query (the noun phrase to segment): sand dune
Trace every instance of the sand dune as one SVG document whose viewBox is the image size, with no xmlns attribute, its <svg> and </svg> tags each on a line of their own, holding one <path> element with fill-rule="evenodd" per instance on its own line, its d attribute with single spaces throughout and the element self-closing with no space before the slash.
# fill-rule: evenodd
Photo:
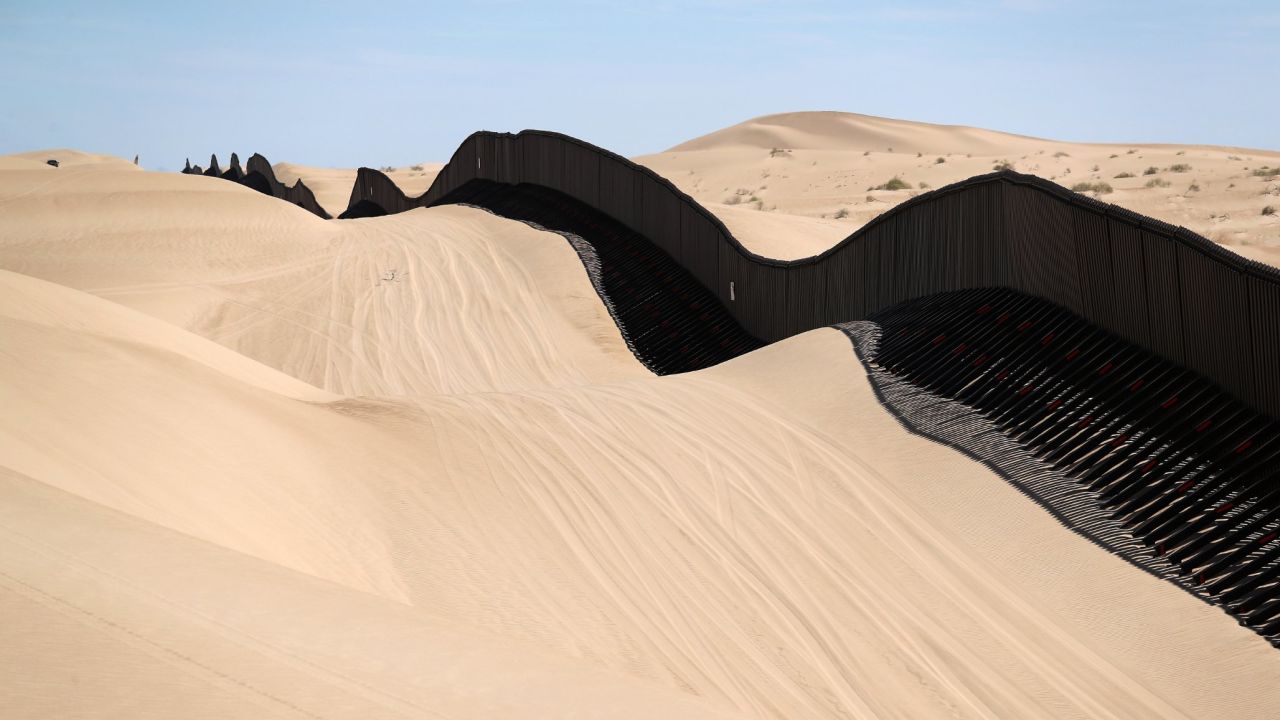
<svg viewBox="0 0 1280 720">
<path fill-rule="evenodd" d="M 1193 145 L 1099 144 L 1062 142 L 958 126 L 936 125 L 846 113 L 818 112 L 764 116 L 688 141 L 662 153 L 634 158 L 677 184 L 685 192 L 720 213 L 720 205 L 836 220 L 847 234 L 879 214 L 928 187 L 934 188 L 991 171 L 996 164 L 1009 161 L 1017 171 L 1039 175 L 1064 185 L 1107 183 L 1114 191 L 1093 193 L 1101 199 L 1194 231 L 1226 246 L 1280 246 L 1280 214 L 1264 216 L 1261 209 L 1269 205 L 1280 209 L 1280 176 L 1253 175 L 1264 166 L 1280 167 L 1280 151 Z M 876 189 L 896 178 L 907 186 L 901 189 Z M 1170 170 L 1179 165 L 1189 166 L 1182 172 Z M 767 252 L 778 243 L 760 245 Z"/>
<path fill-rule="evenodd" d="M 0 533 L 0 616 L 0 674 L 0 692 L 17 699 L 15 716 L 614 717 L 1271 717 L 1280 703 L 1280 653 L 1222 613 L 1077 537 L 983 466 L 905 431 L 878 403 L 846 338 L 835 330 L 815 330 L 706 371 L 656 379 L 632 358 L 564 239 L 469 208 L 445 207 L 333 224 L 223 180 L 98 169 L 64 174 L 51 186 L 39 169 L 0 170 L 0 306 Z"/>
</svg>

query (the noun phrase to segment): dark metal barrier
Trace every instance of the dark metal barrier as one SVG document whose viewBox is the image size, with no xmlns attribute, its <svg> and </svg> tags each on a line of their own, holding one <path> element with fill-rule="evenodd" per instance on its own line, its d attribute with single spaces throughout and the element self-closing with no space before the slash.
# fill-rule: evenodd
<svg viewBox="0 0 1280 720">
<path fill-rule="evenodd" d="M 1203 374 L 1240 399 L 1271 416 L 1280 416 L 1280 270 L 1242 258 L 1194 233 L 1070 191 L 1044 179 L 1008 171 L 979 176 L 923 194 L 884 213 L 829 250 L 810 258 L 781 262 L 747 250 L 716 217 L 661 176 L 618 155 L 558 133 L 528 130 L 516 134 L 477 132 L 465 140 L 425 194 L 410 199 L 383 173 L 363 167 L 358 173 L 348 211 L 354 215 L 397 212 L 440 203 L 450 193 L 473 179 L 540 185 L 568 195 L 648 237 L 710 290 L 748 332 L 769 343 L 816 327 L 865 317 L 902 301 L 944 291 L 984 287 L 1008 287 L 1058 304 L 1117 336 Z"/>
</svg>

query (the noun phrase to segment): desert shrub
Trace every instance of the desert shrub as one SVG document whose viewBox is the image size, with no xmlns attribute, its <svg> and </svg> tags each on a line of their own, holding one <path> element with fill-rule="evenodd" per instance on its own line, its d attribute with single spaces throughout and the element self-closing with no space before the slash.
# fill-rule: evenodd
<svg viewBox="0 0 1280 720">
<path fill-rule="evenodd" d="M 1147 181 L 1145 185 L 1146 188 L 1162 188 L 1171 186 L 1169 182 L 1160 178 L 1153 178 Z"/>
<path fill-rule="evenodd" d="M 848 217 L 849 213 L 846 208 L 841 208 L 832 216 L 836 219 L 843 219 Z"/>
<path fill-rule="evenodd" d="M 865 156 L 869 156 L 870 152 L 869 150 L 865 151 L 864 151 L 863 155 Z"/>
<path fill-rule="evenodd" d="M 927 183 L 922 181 L 917 185 L 921 189 L 929 189 L 931 186 Z"/>
<path fill-rule="evenodd" d="M 1099 165 L 1095 164 L 1090 171 L 1094 172 L 1098 172 L 1100 168 L 1099 169 Z"/>
<path fill-rule="evenodd" d="M 1071 188 L 1074 192 L 1092 192 L 1098 194 L 1108 194 L 1113 192 L 1113 187 L 1104 182 L 1097 182 L 1091 183 L 1087 182 L 1075 183 Z"/>
<path fill-rule="evenodd" d="M 1185 151 L 1179 151 L 1175 154 L 1179 156 L 1185 155 Z"/>
<path fill-rule="evenodd" d="M 1069 154 L 1063 151 L 1058 151 L 1053 154 L 1054 159 L 1055 158 L 1069 157 Z"/>
<path fill-rule="evenodd" d="M 383 166 L 378 169 L 382 172 L 387 173 L 394 172 L 397 168 L 390 166 Z"/>
<path fill-rule="evenodd" d="M 1187 191 L 1188 193 L 1193 192 L 1199 192 L 1201 188 L 1197 183 L 1193 181 L 1189 186 Z"/>
<path fill-rule="evenodd" d="M 946 159 L 943 157 L 937 157 L 935 160 L 935 164 L 942 164 L 946 162 Z"/>
<path fill-rule="evenodd" d="M 872 202 L 876 202 L 876 198 L 875 197 L 871 195 L 867 195 L 865 199 L 865 201 L 869 203 Z"/>
<path fill-rule="evenodd" d="M 1150 166 L 1143 171 L 1143 175 L 1153 175 L 1158 173 L 1159 169 L 1154 166 Z"/>
<path fill-rule="evenodd" d="M 922 152 L 918 152 L 917 155 L 918 158 L 923 156 Z"/>
<path fill-rule="evenodd" d="M 1132 178 L 1136 176 L 1131 173 L 1127 172 L 1122 172 L 1114 176 L 1114 179 L 1119 179 Z"/>
<path fill-rule="evenodd" d="M 734 195 L 730 196 L 723 201 L 724 204 L 729 205 L 735 205 L 740 204 L 742 199 L 740 195 Z"/>
<path fill-rule="evenodd" d="M 418 164 L 410 166 L 410 170 L 420 172 L 424 170 L 423 166 L 421 164 Z"/>
<path fill-rule="evenodd" d="M 896 175 L 888 181 L 880 185 L 873 188 L 875 190 L 886 190 L 891 191 L 909 189 L 911 186 L 906 182 Z"/>
<path fill-rule="evenodd" d="M 769 155 L 771 158 L 780 156 L 785 157 L 791 157 L 791 152 L 789 149 L 775 148 L 771 148 Z"/>
<path fill-rule="evenodd" d="M 1228 160 L 1239 161 L 1243 159 L 1239 156 L 1235 155 L 1229 155 L 1227 158 Z"/>
<path fill-rule="evenodd" d="M 1280 174 L 1280 167 L 1276 167 L 1274 168 L 1266 166 L 1261 167 L 1253 170 L 1251 174 L 1254 176 L 1261 177 L 1268 179 L 1274 178 Z"/>
<path fill-rule="evenodd" d="M 1114 159 L 1120 157 L 1118 156 L 1120 155 L 1112 153 L 1114 154 L 1109 155 L 1109 159 Z"/>
<path fill-rule="evenodd" d="M 1138 151 L 1135 149 L 1129 149 L 1126 154 L 1134 154 Z"/>
<path fill-rule="evenodd" d="M 1179 173 L 1183 173 L 1187 172 L 1191 169 L 1190 165 L 1183 163 L 1177 163 L 1172 165 L 1168 168 L 1170 172 Z"/>
<path fill-rule="evenodd" d="M 999 171 L 1014 170 L 1014 164 L 1007 160 L 1001 160 L 994 165 L 993 168 L 994 171 Z"/>
<path fill-rule="evenodd" d="M 1268 205 L 1262 208 L 1261 215 L 1266 216 L 1271 216 L 1275 215 L 1277 211 L 1275 207 L 1270 205 Z"/>
</svg>

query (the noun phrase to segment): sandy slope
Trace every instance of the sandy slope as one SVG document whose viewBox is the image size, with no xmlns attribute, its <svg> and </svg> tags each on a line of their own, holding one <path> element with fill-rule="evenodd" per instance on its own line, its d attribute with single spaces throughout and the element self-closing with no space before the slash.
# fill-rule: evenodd
<svg viewBox="0 0 1280 720">
<path fill-rule="evenodd" d="M 1099 197 L 1141 213 L 1189 228 L 1227 246 L 1280 246 L 1280 176 L 1269 180 L 1251 174 L 1262 166 L 1280 167 L 1280 151 L 1202 146 L 1088 144 L 1053 141 L 972 128 L 911 122 L 848 113 L 814 112 L 764 116 L 695 139 L 658 154 L 637 158 L 719 214 L 727 202 L 734 207 L 831 219 L 838 227 L 829 237 L 839 239 L 892 206 L 920 192 L 921 184 L 934 188 L 991 171 L 996 163 L 1008 160 L 1017 170 L 1048 178 L 1068 187 L 1080 182 L 1107 182 L 1114 190 Z M 912 189 L 873 190 L 895 177 L 903 179 Z M 1262 208 L 1274 205 L 1278 214 L 1263 217 Z M 1191 166 L 1183 173 L 1168 170 L 1177 163 Z M 1152 180 L 1169 183 L 1167 187 L 1145 187 Z M 765 251 L 776 247 L 776 242 L 759 244 Z M 750 231 L 742 240 L 755 247 Z M 1151 176 L 1143 173 L 1151 166 L 1160 170 Z M 726 223 L 739 232 L 726 214 Z M 1115 178 L 1129 172 L 1133 178 Z"/>
<path fill-rule="evenodd" d="M 300 179 L 315 193 L 317 201 L 331 215 L 336 217 L 347 209 L 357 172 L 353 169 L 319 168 L 280 161 L 272 166 L 280 181 L 290 185 Z M 444 164 L 440 163 L 423 163 L 389 170 L 385 173 L 408 195 L 416 197 L 427 190 Z"/>
<path fill-rule="evenodd" d="M 19 698 L 13 716 L 370 717 L 1270 717 L 1280 704 L 1280 653 L 1221 613 L 1076 537 L 980 465 L 905 432 L 878 404 L 844 336 L 817 330 L 701 373 L 656 379 L 637 367 L 562 238 L 465 208 L 441 208 L 342 224 L 327 223 L 221 180 L 141 173 L 137 186 L 102 168 L 40 190 L 30 170 L 0 171 L 0 267 L 0 278 L 0 600 L 0 695 Z"/>
<path fill-rule="evenodd" d="M 433 208 L 373 221 L 325 222 L 297 208 L 218 178 L 86 169 L 40 185 L 27 170 L 0 173 L 0 266 L 94 293 L 193 330 L 307 382 L 339 392 L 374 395 L 471 391 L 561 384 L 642 375 L 565 240 L 467 207 Z"/>
</svg>

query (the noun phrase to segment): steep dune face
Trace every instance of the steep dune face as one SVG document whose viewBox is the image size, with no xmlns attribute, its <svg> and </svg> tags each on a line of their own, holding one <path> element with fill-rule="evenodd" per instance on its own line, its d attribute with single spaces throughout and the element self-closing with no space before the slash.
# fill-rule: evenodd
<svg viewBox="0 0 1280 720">
<path fill-rule="evenodd" d="M 771 253 L 779 243 L 752 230 L 750 222 L 730 220 L 745 209 L 831 220 L 828 246 L 888 209 L 927 188 L 935 188 L 986 172 L 1007 161 L 1017 171 L 1039 175 L 1065 186 L 1106 184 L 1111 191 L 1086 190 L 1099 198 L 1192 230 L 1234 249 L 1242 246 L 1273 260 L 1280 260 L 1280 215 L 1262 215 L 1266 206 L 1280 207 L 1280 176 L 1266 168 L 1280 167 L 1280 151 L 1190 145 L 1093 144 L 1056 141 L 959 126 L 936 125 L 846 113 L 816 112 L 780 114 L 758 118 L 691 140 L 662 153 L 636 158 L 724 217 L 743 242 Z M 816 243 L 801 243 L 784 257 L 802 257 Z"/>
<path fill-rule="evenodd" d="M 1075 536 L 983 466 L 905 431 L 879 404 L 846 337 L 818 329 L 700 373 L 653 378 L 630 356 L 564 238 L 462 207 L 331 224 L 221 180 L 167 176 L 129 187 L 111 173 L 25 194 L 0 172 L 0 221 L 18 236 L 0 247 L 0 265 L 48 278 L 0 272 L 0 535 L 0 615 L 25 621 L 0 623 L 0 688 L 27 715 L 418 717 L 1269 717 L 1280 702 L 1280 653 L 1221 613 Z M 81 205 L 107 212 L 109 195 L 120 207 L 109 226 Z"/>
</svg>

